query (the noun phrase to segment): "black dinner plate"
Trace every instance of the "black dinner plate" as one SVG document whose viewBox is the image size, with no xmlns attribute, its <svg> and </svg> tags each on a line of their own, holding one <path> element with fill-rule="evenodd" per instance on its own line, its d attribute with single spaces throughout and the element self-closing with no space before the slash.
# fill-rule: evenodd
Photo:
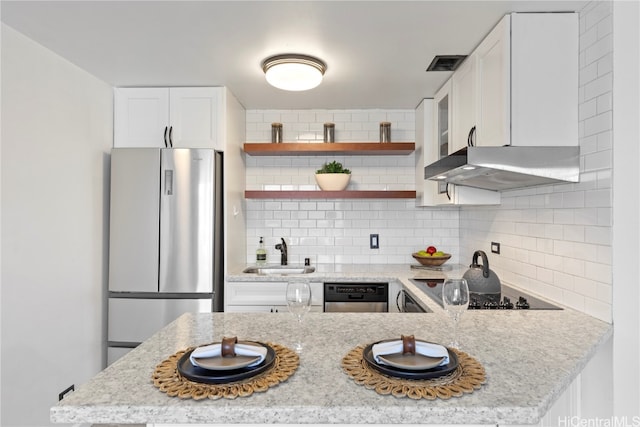
<svg viewBox="0 0 640 427">
<path fill-rule="evenodd" d="M 193 350 L 188 351 L 178 360 L 177 367 L 179 373 L 186 378 L 192 381 L 210 384 L 223 384 L 241 380 L 252 377 L 261 373 L 268 369 L 275 362 L 275 351 L 272 347 L 260 342 L 252 342 L 267 348 L 267 353 L 263 362 L 256 366 L 224 371 L 210 370 L 193 365 L 190 360 L 190 356 Z"/>
<path fill-rule="evenodd" d="M 373 356 L 372 349 L 373 345 L 384 341 L 379 341 L 366 346 L 363 351 L 363 357 L 369 366 L 378 371 L 386 375 L 399 378 L 410 379 L 427 379 L 436 378 L 453 372 L 458 366 L 458 359 L 456 353 L 447 347 L 447 349 L 449 356 L 449 363 L 445 365 L 425 370 L 410 370 L 398 368 L 392 366 L 379 364 L 375 360 Z"/>
</svg>

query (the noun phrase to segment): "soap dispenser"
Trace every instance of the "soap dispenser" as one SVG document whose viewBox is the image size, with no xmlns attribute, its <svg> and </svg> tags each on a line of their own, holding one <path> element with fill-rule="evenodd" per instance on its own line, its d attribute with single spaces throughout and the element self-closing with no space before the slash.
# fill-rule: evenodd
<svg viewBox="0 0 640 427">
<path fill-rule="evenodd" d="M 264 237 L 260 237 L 259 245 L 256 251 L 256 264 L 258 265 L 262 265 L 266 264 L 267 254 L 264 243 L 263 238 Z"/>
</svg>

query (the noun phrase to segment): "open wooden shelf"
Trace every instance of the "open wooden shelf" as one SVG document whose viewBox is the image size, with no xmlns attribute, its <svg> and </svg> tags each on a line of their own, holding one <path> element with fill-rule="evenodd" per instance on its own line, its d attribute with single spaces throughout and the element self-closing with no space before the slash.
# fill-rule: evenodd
<svg viewBox="0 0 640 427">
<path fill-rule="evenodd" d="M 331 154 L 354 155 L 407 155 L 411 153 L 415 150 L 415 143 L 411 142 L 402 142 L 380 143 L 357 142 L 341 143 L 244 143 L 244 152 L 253 156 L 299 155 L 314 155 Z"/>
<path fill-rule="evenodd" d="M 416 191 L 411 190 L 407 191 L 402 190 L 396 191 L 380 191 L 358 190 L 332 191 L 293 191 L 284 190 L 282 191 L 256 190 L 245 190 L 245 198 L 250 199 L 347 199 L 416 199 Z"/>
</svg>

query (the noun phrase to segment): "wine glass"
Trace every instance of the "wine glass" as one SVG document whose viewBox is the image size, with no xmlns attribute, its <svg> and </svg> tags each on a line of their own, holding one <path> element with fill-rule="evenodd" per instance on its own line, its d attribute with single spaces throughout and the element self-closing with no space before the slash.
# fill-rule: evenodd
<svg viewBox="0 0 640 427">
<path fill-rule="evenodd" d="M 469 291 L 467 283 L 465 279 L 446 279 L 443 285 L 442 294 L 444 307 L 451 317 L 454 325 L 453 339 L 450 346 L 454 348 L 459 348 L 460 346 L 457 337 L 457 331 L 459 319 L 463 312 L 467 310 L 469 303 Z"/>
<path fill-rule="evenodd" d="M 311 304 L 311 289 L 309 283 L 305 281 L 292 281 L 287 283 L 286 295 L 286 299 L 289 311 L 295 316 L 298 322 L 298 332 L 299 336 L 296 344 L 295 345 L 295 350 L 297 353 L 301 353 L 303 348 L 302 341 L 302 321 L 304 314 L 310 310 Z"/>
</svg>

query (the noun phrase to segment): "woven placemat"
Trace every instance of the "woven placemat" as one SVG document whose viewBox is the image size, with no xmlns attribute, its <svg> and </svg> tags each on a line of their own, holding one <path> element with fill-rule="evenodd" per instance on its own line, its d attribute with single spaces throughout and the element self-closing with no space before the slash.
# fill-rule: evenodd
<svg viewBox="0 0 640 427">
<path fill-rule="evenodd" d="M 417 400 L 421 399 L 434 400 L 438 398 L 447 400 L 452 397 L 459 397 L 480 388 L 486 381 L 485 371 L 482 365 L 475 359 L 464 352 L 454 349 L 449 349 L 457 354 L 459 364 L 457 368 L 449 374 L 435 378 L 421 380 L 400 378 L 388 376 L 370 367 L 363 357 L 364 346 L 357 346 L 346 354 L 342 360 L 343 370 L 358 384 L 373 390 L 382 395 L 392 395 L 398 397 L 406 397 Z"/>
<path fill-rule="evenodd" d="M 256 392 L 263 392 L 287 380 L 297 369 L 299 365 L 299 356 L 292 350 L 279 344 L 264 343 L 274 349 L 276 355 L 273 366 L 260 374 L 240 381 L 222 384 L 209 384 L 192 381 L 182 376 L 177 369 L 177 363 L 184 354 L 196 348 L 192 347 L 177 352 L 157 365 L 152 375 L 153 384 L 161 391 L 172 397 L 176 396 L 183 399 L 192 399 L 196 400 L 209 399 L 217 400 L 221 398 L 232 399 L 249 396 Z"/>
</svg>

